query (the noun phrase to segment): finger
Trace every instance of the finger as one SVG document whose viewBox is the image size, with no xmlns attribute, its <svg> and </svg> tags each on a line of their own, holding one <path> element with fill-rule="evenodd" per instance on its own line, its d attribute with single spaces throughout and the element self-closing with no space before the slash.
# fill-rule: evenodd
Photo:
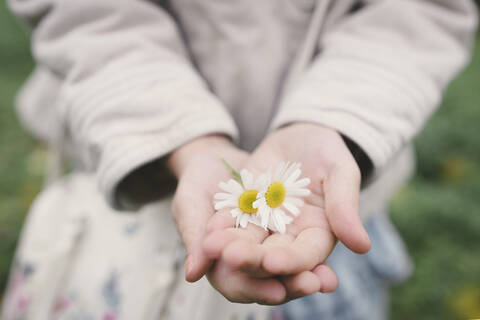
<svg viewBox="0 0 480 320">
<path fill-rule="evenodd" d="M 212 286 L 228 299 L 229 301 L 239 303 L 256 303 L 268 305 L 275 305 L 283 303 L 285 301 L 286 291 L 282 283 L 278 280 L 273 278 L 263 279 L 255 279 L 241 272 L 235 272 L 232 270 L 225 264 L 220 261 L 215 264 L 215 266 L 212 271 L 208 272 L 207 276 Z"/>
<path fill-rule="evenodd" d="M 207 234 L 211 233 L 216 230 L 231 228 L 235 227 L 235 220 L 232 216 L 229 210 L 221 210 L 214 214 L 210 219 L 207 225 L 207 226 L 206 230 Z"/>
<path fill-rule="evenodd" d="M 246 228 L 233 228 L 221 229 L 213 231 L 205 238 L 203 245 L 203 249 L 206 255 L 211 258 L 217 258 L 221 257 L 223 251 L 232 241 L 240 240 L 252 243 L 261 243 L 265 238 L 268 234 L 264 229 L 253 224 L 249 224 Z"/>
<path fill-rule="evenodd" d="M 236 240 L 228 245 L 223 252 L 222 258 L 232 269 L 241 271 L 255 278 L 262 278 L 272 276 L 272 274 L 263 270 L 262 264 L 264 253 L 263 247 L 260 244 L 241 240 Z"/>
<path fill-rule="evenodd" d="M 338 279 L 334 272 L 332 270 L 328 265 L 328 264 L 325 263 L 318 266 L 311 271 L 318 276 L 322 283 L 320 291 L 325 293 L 329 293 L 335 291 L 338 286 Z"/>
<path fill-rule="evenodd" d="M 302 214 L 296 218 L 292 224 L 287 227 L 287 234 L 274 234 L 264 241 L 265 251 L 268 257 L 264 258 L 263 265 L 267 271 L 284 274 L 291 274 L 311 270 L 317 265 L 325 260 L 333 248 L 333 235 L 331 232 L 323 209 L 306 204 L 302 210 Z"/>
<path fill-rule="evenodd" d="M 287 300 L 291 300 L 299 298 L 305 296 L 313 294 L 321 290 L 322 283 L 321 278 L 311 271 L 304 271 L 300 273 L 295 275 L 281 277 L 281 280 L 285 287 L 287 291 Z"/>
<path fill-rule="evenodd" d="M 334 292 L 338 285 L 338 280 L 335 274 L 328 265 L 326 263 L 316 266 L 312 271 L 305 271 L 295 275 L 287 276 L 283 276 L 280 278 L 287 291 L 287 300 L 291 300 L 318 292 L 318 291 L 326 293 Z"/>
<path fill-rule="evenodd" d="M 202 244 L 205 234 L 205 227 L 210 217 L 214 212 L 211 204 L 203 201 L 197 201 L 194 203 L 190 201 L 179 201 L 174 199 L 172 210 L 177 228 L 183 240 L 187 254 L 185 272 L 186 281 L 192 282 L 196 281 L 204 275 L 213 261 L 206 256 L 202 248 Z M 181 197 L 181 193 L 175 196 Z"/>
<path fill-rule="evenodd" d="M 362 224 L 359 213 L 360 174 L 358 168 L 351 168 L 346 165 L 333 167 L 324 183 L 326 214 L 330 225 L 337 238 L 351 250 L 358 253 L 365 253 L 369 251 L 370 247 L 370 241 L 367 233 Z"/>
<path fill-rule="evenodd" d="M 264 269 L 272 273 L 286 275 L 299 273 L 303 271 L 311 270 L 326 259 L 333 249 L 335 240 L 331 232 L 325 229 L 316 227 L 306 229 L 299 234 L 291 244 L 279 242 L 279 238 L 270 240 L 264 242 L 266 247 L 266 253 L 263 262 Z"/>
</svg>

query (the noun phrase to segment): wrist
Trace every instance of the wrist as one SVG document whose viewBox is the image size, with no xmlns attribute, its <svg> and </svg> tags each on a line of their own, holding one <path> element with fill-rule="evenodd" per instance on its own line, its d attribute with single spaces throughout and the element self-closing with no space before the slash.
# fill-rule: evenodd
<svg viewBox="0 0 480 320">
<path fill-rule="evenodd" d="M 351 153 L 356 162 L 361 174 L 361 181 L 362 187 L 368 184 L 371 176 L 374 169 L 373 163 L 370 158 L 363 150 L 359 145 L 349 138 L 343 135 L 341 135 L 347 147 Z"/>
<path fill-rule="evenodd" d="M 237 150 L 230 139 L 226 136 L 217 134 L 202 136 L 190 141 L 171 152 L 167 159 L 167 166 L 174 175 L 179 178 L 184 170 L 188 165 L 190 161 L 200 156 L 212 156 L 221 158 L 230 151 Z"/>
</svg>

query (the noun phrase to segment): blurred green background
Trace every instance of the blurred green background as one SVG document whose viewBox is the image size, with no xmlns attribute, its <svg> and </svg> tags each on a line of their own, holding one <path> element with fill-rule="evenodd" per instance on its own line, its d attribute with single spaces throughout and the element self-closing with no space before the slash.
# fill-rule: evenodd
<svg viewBox="0 0 480 320">
<path fill-rule="evenodd" d="M 463 319 L 480 318 L 480 104 L 480 49 L 477 45 L 472 63 L 451 85 L 446 93 L 443 105 L 416 140 L 418 159 L 418 171 L 413 181 L 395 196 L 391 206 L 393 218 L 405 239 L 416 266 L 414 275 L 405 283 L 393 289 L 391 313 L 392 319 Z M 44 147 L 33 139 L 20 127 L 13 108 L 15 93 L 33 66 L 29 52 L 27 35 L 7 10 L 3 1 L 0 5 L 0 254 L 0 289 L 5 287 L 8 272 L 23 219 L 33 199 L 41 187 L 45 156 Z"/>
</svg>

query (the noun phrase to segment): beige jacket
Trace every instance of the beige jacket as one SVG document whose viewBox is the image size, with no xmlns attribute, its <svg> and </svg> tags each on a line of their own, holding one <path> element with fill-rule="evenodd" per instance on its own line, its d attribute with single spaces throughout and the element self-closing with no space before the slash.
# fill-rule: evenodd
<svg viewBox="0 0 480 320">
<path fill-rule="evenodd" d="M 476 21 L 476 10 L 471 0 L 269 0 L 219 1 L 197 0 L 153 1 L 129 0 L 8 0 L 11 9 L 33 27 L 32 51 L 38 66 L 19 96 L 18 107 L 25 126 L 54 147 L 65 146 L 78 167 L 95 173 L 101 192 L 112 205 L 121 208 L 125 205 L 118 193 L 119 182 L 138 168 L 161 158 L 179 146 L 196 137 L 214 132 L 229 135 L 243 148 L 251 151 L 269 131 L 294 121 L 308 121 L 334 128 L 357 144 L 372 161 L 377 179 L 362 192 L 362 213 L 365 217 L 382 206 L 397 186 L 405 180 L 413 166 L 407 146 L 439 104 L 445 87 L 467 62 Z"/>
</svg>

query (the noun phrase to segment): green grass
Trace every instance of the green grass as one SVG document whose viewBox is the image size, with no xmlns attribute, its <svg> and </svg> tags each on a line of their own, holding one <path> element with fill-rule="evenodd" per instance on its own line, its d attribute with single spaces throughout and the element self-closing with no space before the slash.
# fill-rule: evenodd
<svg viewBox="0 0 480 320">
<path fill-rule="evenodd" d="M 391 206 L 393 219 L 403 235 L 414 260 L 416 268 L 413 276 L 408 282 L 394 289 L 392 312 L 392 319 L 457 319 L 480 318 L 480 137 L 480 86 L 480 36 L 478 41 L 471 64 L 448 88 L 441 108 L 415 141 L 418 158 L 418 169 L 414 180 L 396 196 Z"/>
<path fill-rule="evenodd" d="M 418 171 L 413 181 L 396 196 L 391 205 L 393 219 L 403 235 L 414 260 L 416 267 L 413 277 L 405 283 L 394 288 L 391 311 L 392 319 L 457 319 L 480 318 L 480 131 L 478 123 L 480 119 L 480 51 L 477 46 L 474 59 L 469 68 L 449 86 L 442 106 L 416 141 L 418 157 Z M 0 5 L 0 232 L 0 289 L 5 286 L 8 270 L 24 216 L 41 185 L 41 168 L 43 164 L 42 146 L 31 138 L 19 125 L 13 108 L 14 94 L 34 66 L 29 53 L 27 35 L 20 26 L 7 12 L 3 1 Z"/>
<path fill-rule="evenodd" d="M 20 127 L 13 108 L 14 95 L 33 65 L 28 49 L 28 41 L 27 36 L 13 17 L 7 14 L 3 0 L 0 4 L 0 156 L 0 259 L 0 288 L 4 287 L 20 229 L 26 212 L 34 196 L 40 188 L 40 179 L 37 174 L 32 174 L 32 156 L 39 147 L 37 143 Z"/>
</svg>

